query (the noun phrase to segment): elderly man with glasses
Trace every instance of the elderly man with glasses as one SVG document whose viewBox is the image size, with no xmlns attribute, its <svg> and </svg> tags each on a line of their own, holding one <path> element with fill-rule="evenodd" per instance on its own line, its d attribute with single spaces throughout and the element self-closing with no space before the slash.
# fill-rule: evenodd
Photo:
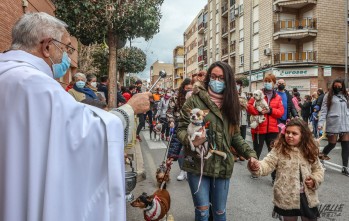
<svg viewBox="0 0 349 221">
<path fill-rule="evenodd" d="M 70 66 L 70 55 L 74 52 L 65 23 L 45 13 L 25 13 L 13 27 L 11 49 L 0 55 L 0 171 L 0 220 L 26 220 L 30 221 L 43 220 L 57 221 L 66 220 L 84 220 L 89 221 L 126 220 L 124 168 L 124 143 L 130 139 L 128 132 L 133 121 L 134 114 L 146 112 L 149 108 L 149 99 L 150 93 L 139 94 L 130 99 L 127 104 L 117 109 L 113 109 L 110 113 L 100 109 L 77 102 L 61 86 L 55 79 L 64 76 Z"/>
</svg>

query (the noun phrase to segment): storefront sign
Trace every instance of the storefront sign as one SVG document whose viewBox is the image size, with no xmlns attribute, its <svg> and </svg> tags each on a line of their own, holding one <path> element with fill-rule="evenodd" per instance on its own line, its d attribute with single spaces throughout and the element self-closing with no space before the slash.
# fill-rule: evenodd
<svg viewBox="0 0 349 221">
<path fill-rule="evenodd" d="M 275 69 L 274 68 L 273 73 L 276 77 L 277 78 L 295 77 L 303 77 L 318 76 L 318 69 L 316 68 L 302 68 L 292 69 L 286 68 L 284 69 Z"/>
<path fill-rule="evenodd" d="M 323 67 L 324 73 L 324 77 L 331 76 L 332 72 L 332 70 L 331 66 L 325 66 Z"/>
<path fill-rule="evenodd" d="M 252 74 L 251 79 L 252 82 L 259 81 L 259 80 L 263 80 L 264 74 L 263 72 L 259 72 L 261 73 Z"/>
<path fill-rule="evenodd" d="M 286 85 L 286 89 L 290 91 L 294 88 L 297 88 L 298 90 L 305 91 L 309 91 L 310 89 L 310 81 L 311 80 L 302 78 L 303 79 L 286 79 L 285 81 Z"/>
</svg>

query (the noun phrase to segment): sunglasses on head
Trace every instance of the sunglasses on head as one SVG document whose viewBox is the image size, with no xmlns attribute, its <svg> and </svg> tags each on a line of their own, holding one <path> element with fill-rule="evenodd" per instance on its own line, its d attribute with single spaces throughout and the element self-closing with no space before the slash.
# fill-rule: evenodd
<svg viewBox="0 0 349 221">
<path fill-rule="evenodd" d="M 197 77 L 201 77 L 205 76 L 201 73 L 197 73 L 199 74 L 193 74 L 192 77 L 194 77 L 199 76 Z"/>
</svg>

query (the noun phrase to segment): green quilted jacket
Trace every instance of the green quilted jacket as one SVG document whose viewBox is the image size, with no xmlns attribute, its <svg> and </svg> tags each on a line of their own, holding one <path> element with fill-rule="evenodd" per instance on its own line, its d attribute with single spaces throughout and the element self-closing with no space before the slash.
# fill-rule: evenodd
<svg viewBox="0 0 349 221">
<path fill-rule="evenodd" d="M 205 122 L 209 122 L 208 128 L 208 132 L 213 140 L 213 146 L 217 149 L 215 150 L 223 151 L 227 154 L 227 158 L 224 160 L 221 156 L 214 154 L 209 158 L 204 161 L 204 168 L 203 175 L 218 178 L 224 178 L 226 179 L 231 177 L 233 171 L 234 161 L 234 157 L 230 150 L 231 146 L 235 148 L 238 153 L 246 158 L 254 157 L 257 158 L 255 151 L 249 147 L 249 146 L 241 136 L 238 125 L 234 126 L 234 131 L 233 135 L 228 134 L 229 126 L 227 122 L 217 106 L 210 98 L 206 89 L 201 86 L 196 86 L 196 92 L 187 100 L 182 108 L 177 133 L 178 138 L 185 148 L 185 158 L 183 166 L 183 170 L 199 175 L 201 163 L 200 159 L 197 154 L 190 150 L 189 140 L 188 139 L 187 128 L 190 122 L 190 110 L 196 108 L 203 110 L 209 110 L 209 114 L 204 118 Z"/>
</svg>

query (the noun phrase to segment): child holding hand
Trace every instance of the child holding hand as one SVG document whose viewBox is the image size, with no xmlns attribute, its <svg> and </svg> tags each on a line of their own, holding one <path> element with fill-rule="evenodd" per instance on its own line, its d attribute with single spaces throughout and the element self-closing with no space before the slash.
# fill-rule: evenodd
<svg viewBox="0 0 349 221">
<path fill-rule="evenodd" d="M 319 203 L 317 190 L 324 179 L 324 170 L 318 158 L 319 151 L 308 125 L 301 120 L 296 118 L 289 121 L 282 130 L 274 144 L 272 149 L 262 161 L 257 161 L 249 162 L 248 167 L 252 174 L 258 176 L 265 176 L 276 170 L 276 177 L 274 185 L 274 197 L 273 201 L 274 205 L 273 218 L 281 218 L 285 221 L 297 221 L 299 215 L 303 221 L 310 221 L 317 220 L 320 214 L 317 207 Z"/>
</svg>

